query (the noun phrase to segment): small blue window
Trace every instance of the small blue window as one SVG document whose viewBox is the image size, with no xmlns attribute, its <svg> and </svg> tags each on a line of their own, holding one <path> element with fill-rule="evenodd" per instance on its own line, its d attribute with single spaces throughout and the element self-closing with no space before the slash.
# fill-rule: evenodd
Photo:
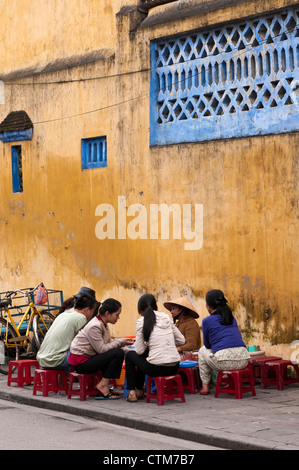
<svg viewBox="0 0 299 470">
<path fill-rule="evenodd" d="M 103 167 L 107 167 L 107 140 L 106 136 L 100 136 L 102 137 L 97 137 L 85 139 L 81 139 L 81 153 L 82 169 L 89 169 Z"/>
<path fill-rule="evenodd" d="M 11 148 L 12 166 L 12 178 L 13 192 L 15 193 L 19 192 L 23 192 L 23 184 L 22 163 L 22 156 L 21 147 L 22 146 L 18 145 L 16 146 L 12 146 Z"/>
</svg>

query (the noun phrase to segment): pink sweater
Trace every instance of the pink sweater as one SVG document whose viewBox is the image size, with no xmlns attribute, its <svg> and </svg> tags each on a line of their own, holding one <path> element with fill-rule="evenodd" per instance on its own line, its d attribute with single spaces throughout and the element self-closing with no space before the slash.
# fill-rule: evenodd
<svg viewBox="0 0 299 470">
<path fill-rule="evenodd" d="M 125 341 L 123 338 L 112 341 L 109 329 L 103 322 L 99 317 L 95 317 L 89 321 L 85 327 L 80 331 L 74 339 L 71 344 L 70 350 L 71 354 L 78 355 L 92 356 L 96 354 L 101 354 L 111 349 L 125 347 Z"/>
</svg>

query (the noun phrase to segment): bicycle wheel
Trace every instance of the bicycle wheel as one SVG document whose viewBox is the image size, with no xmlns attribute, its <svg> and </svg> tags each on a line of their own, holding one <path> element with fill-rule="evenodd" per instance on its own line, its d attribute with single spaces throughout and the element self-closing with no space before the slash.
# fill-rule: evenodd
<svg viewBox="0 0 299 470">
<path fill-rule="evenodd" d="M 42 311 L 44 312 L 39 312 L 39 314 L 35 314 L 33 321 L 32 328 L 33 326 L 33 348 L 36 354 L 38 350 L 39 350 L 43 340 L 47 332 L 54 321 L 55 319 L 54 315 L 50 313 L 47 311 Z"/>
<path fill-rule="evenodd" d="M 0 373 L 8 374 L 9 364 L 10 360 L 19 360 L 20 350 L 19 346 L 14 345 L 9 343 L 9 339 L 17 338 L 17 335 L 13 328 L 10 324 L 7 325 L 6 319 L 0 318 L 0 348 L 1 346 L 0 355 Z M 7 331 L 8 327 L 8 333 Z"/>
</svg>

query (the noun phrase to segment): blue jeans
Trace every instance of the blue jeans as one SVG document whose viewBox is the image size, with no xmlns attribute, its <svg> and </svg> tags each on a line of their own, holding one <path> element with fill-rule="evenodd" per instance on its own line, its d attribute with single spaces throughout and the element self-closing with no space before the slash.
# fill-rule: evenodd
<svg viewBox="0 0 299 470">
<path fill-rule="evenodd" d="M 68 351 L 66 356 L 62 363 L 56 368 L 60 369 L 64 369 L 65 370 L 67 375 L 69 375 L 70 371 L 70 367 L 71 367 L 67 360 L 70 354 L 70 351 Z"/>
<path fill-rule="evenodd" d="M 70 368 L 71 366 L 67 361 L 67 360 L 70 354 L 70 351 L 68 351 L 66 356 L 64 360 L 63 360 L 61 364 L 55 367 L 44 367 L 42 368 L 46 370 L 57 369 L 61 369 L 65 370 L 65 371 L 68 376 L 70 372 Z"/>
</svg>

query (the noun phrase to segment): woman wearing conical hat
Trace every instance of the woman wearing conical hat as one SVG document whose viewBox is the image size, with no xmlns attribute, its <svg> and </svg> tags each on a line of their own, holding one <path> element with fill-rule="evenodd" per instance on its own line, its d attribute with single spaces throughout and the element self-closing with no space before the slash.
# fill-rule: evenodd
<svg viewBox="0 0 299 470">
<path fill-rule="evenodd" d="M 197 312 L 192 304 L 188 298 L 189 297 L 184 296 L 184 297 L 177 298 L 164 303 L 164 307 L 169 310 L 173 318 L 175 325 L 183 335 L 185 337 L 186 341 L 184 345 L 177 348 L 180 353 L 187 351 L 191 351 L 198 350 L 201 344 L 200 327 L 196 320 L 199 316 Z"/>
</svg>

